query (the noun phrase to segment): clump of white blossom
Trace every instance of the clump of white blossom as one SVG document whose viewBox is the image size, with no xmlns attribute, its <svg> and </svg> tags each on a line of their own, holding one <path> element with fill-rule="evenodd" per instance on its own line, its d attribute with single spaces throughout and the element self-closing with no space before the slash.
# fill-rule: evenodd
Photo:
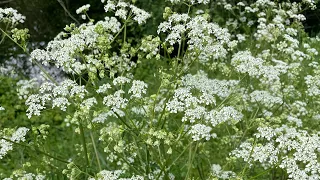
<svg viewBox="0 0 320 180">
<path fill-rule="evenodd" d="M 3 159 L 4 157 L 8 152 L 9 151 L 13 150 L 13 143 L 15 143 L 24 142 L 25 140 L 26 133 L 30 130 L 29 129 L 25 127 L 19 127 L 16 131 L 12 133 L 10 137 L 8 136 L 0 137 L 0 159 Z M 7 139 L 11 141 L 9 141 L 5 140 Z"/>
<path fill-rule="evenodd" d="M 112 0 L 108 0 L 106 5 L 104 6 L 105 12 L 114 11 L 115 11 L 115 16 L 116 16 L 124 20 L 126 20 L 128 16 L 129 12 L 131 12 L 133 17 L 133 20 L 137 22 L 140 24 L 145 23 L 147 19 L 151 17 L 151 15 L 147 12 L 131 4 L 127 3 L 123 1 Z"/>
<path fill-rule="evenodd" d="M 288 173 L 288 177 L 294 179 L 318 179 L 319 175 L 320 165 L 318 161 L 318 157 L 320 148 L 319 133 L 313 134 L 306 131 L 293 128 L 284 125 L 278 128 L 264 127 L 258 127 L 258 131 L 255 135 L 256 140 L 255 143 L 248 142 L 244 142 L 235 150 L 231 152 L 231 155 L 242 159 L 252 167 L 255 166 L 253 162 L 259 162 L 265 168 L 269 168 L 276 165 L 284 170 Z"/>
<path fill-rule="evenodd" d="M 211 171 L 213 177 L 216 177 L 220 179 L 231 179 L 236 177 L 236 174 L 234 172 L 230 171 L 226 171 L 222 170 L 221 166 L 218 164 L 212 164 L 211 169 L 212 173 Z"/>
<path fill-rule="evenodd" d="M 198 173 L 201 178 L 230 179 L 260 178 L 267 176 L 274 179 L 278 177 L 278 171 L 268 174 L 271 169 L 281 169 L 289 179 L 319 179 L 320 165 L 318 156 L 320 151 L 319 122 L 320 69 L 317 61 L 319 38 L 306 38 L 301 24 L 306 18 L 302 13 L 304 7 L 315 8 L 316 1 L 306 0 L 300 2 L 282 2 L 267 0 L 230 2 L 223 0 L 219 1 L 197 0 L 169 0 L 172 8 L 166 7 L 163 14 L 163 21 L 157 27 L 157 36 L 144 34 L 139 38 L 134 39 L 130 37 L 137 26 L 142 26 L 152 15 L 124 0 L 101 0 L 107 16 L 99 21 L 91 20 L 80 25 L 70 24 L 49 43 L 45 49 L 37 49 L 31 52 L 31 60 L 46 66 L 55 66 L 70 76 L 59 83 L 49 77 L 36 88 L 36 80 L 19 81 L 18 95 L 20 99 L 26 99 L 27 117 L 38 116 L 46 109 L 53 108 L 66 116 L 60 127 L 67 133 L 70 128 L 79 134 L 72 135 L 72 139 L 79 142 L 75 143 L 65 169 L 61 172 L 71 179 L 75 179 L 85 174 L 90 180 L 118 179 L 122 180 L 163 179 L 197 179 Z M 0 160 L 13 148 L 14 143 L 24 142 L 28 128 L 19 128 L 15 131 L 7 134 L 0 140 Z M 23 22 L 24 17 L 11 9 L 5 10 L 0 8 L 0 21 L 9 21 L 14 25 L 18 22 Z M 88 16 L 90 5 L 86 4 L 75 11 L 85 20 Z M 25 172 L 21 177 L 28 179 L 42 179 L 46 177 Z M 173 12 L 175 4 L 187 7 L 189 12 Z M 59 159 L 49 153 L 49 166 L 56 167 L 54 161 Z M 227 163 L 222 166 L 223 158 L 227 158 Z M 213 7 L 214 13 L 204 7 Z M 38 144 L 32 140 L 29 145 Z"/>
<path fill-rule="evenodd" d="M 19 23 L 24 23 L 24 22 L 26 18 L 26 17 L 19 13 L 18 12 L 16 9 L 10 8 L 0 8 L 0 22 L 3 22 L 8 23 L 12 25 L 17 25 Z"/>
<path fill-rule="evenodd" d="M 100 171 L 97 175 L 97 178 L 89 178 L 89 180 L 144 180 L 143 176 L 135 175 L 131 176 L 133 177 L 127 178 L 120 178 L 121 175 L 125 173 L 124 171 L 120 170 L 111 171 L 105 170 Z"/>
</svg>

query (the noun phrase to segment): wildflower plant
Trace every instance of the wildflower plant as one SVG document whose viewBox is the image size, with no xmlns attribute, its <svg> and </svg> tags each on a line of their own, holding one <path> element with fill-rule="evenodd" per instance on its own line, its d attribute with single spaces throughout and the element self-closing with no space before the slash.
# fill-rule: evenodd
<svg viewBox="0 0 320 180">
<path fill-rule="evenodd" d="M 0 160 L 16 166 L 1 173 L 1 178 L 42 179 L 58 178 L 81 179 L 263 179 L 319 179 L 320 173 L 319 150 L 319 118 L 320 72 L 318 66 L 319 37 L 311 38 L 304 32 L 302 24 L 306 17 L 301 13 L 304 8 L 316 9 L 316 1 L 297 2 L 260 0 L 255 2 L 239 1 L 173 0 L 167 1 L 168 5 L 163 11 L 163 21 L 153 34 L 135 34 L 135 29 L 149 23 L 153 15 L 136 6 L 133 1 L 109 0 L 102 2 L 106 15 L 102 20 L 90 19 L 90 4 L 84 5 L 75 12 L 86 22 L 80 25 L 70 24 L 49 43 L 45 49 L 35 49 L 29 55 L 26 43 L 28 30 L 16 29 L 15 25 L 26 18 L 13 9 L 0 9 L 0 22 L 8 25 L 6 29 L 1 29 L 2 37 L 11 39 L 30 56 L 29 60 L 42 70 L 42 81 L 32 80 L 22 80 L 17 83 L 17 96 L 26 104 L 26 116 L 30 119 L 43 116 L 48 111 L 61 115 L 64 119 L 55 123 L 30 124 L 25 127 L 4 128 L 0 133 Z M 65 73 L 65 79 L 56 80 L 45 68 L 54 66 Z M 22 160 L 14 156 L 14 151 L 21 152 Z M 185 12 L 174 12 L 180 4 Z M 0 107 L 1 114 L 9 107 Z"/>
</svg>

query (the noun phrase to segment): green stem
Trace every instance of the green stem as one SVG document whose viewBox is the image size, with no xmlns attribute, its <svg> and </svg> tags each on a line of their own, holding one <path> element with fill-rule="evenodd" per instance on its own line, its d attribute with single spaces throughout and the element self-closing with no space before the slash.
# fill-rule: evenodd
<svg viewBox="0 0 320 180">
<path fill-rule="evenodd" d="M 123 41 L 125 44 L 126 40 L 126 35 L 127 27 L 125 23 L 124 25 L 124 39 Z"/>
<path fill-rule="evenodd" d="M 146 174 L 147 176 L 150 172 L 150 156 L 148 148 L 148 145 L 147 144 L 145 145 L 146 149 L 146 162 L 147 160 L 146 165 L 146 169 L 145 167 L 146 170 Z"/>
<path fill-rule="evenodd" d="M 5 140 L 6 141 L 10 142 L 14 144 L 28 148 L 44 155 L 54 159 L 61 162 L 68 164 L 71 163 L 62 159 L 49 154 L 38 149 L 35 149 L 27 145 L 26 145 L 12 141 L 6 138 L 0 138 L 1 139 Z"/>
<path fill-rule="evenodd" d="M 254 139 L 254 141 L 250 154 L 248 160 L 248 164 L 247 162 L 244 168 L 240 174 L 241 174 L 241 177 L 243 177 L 245 173 L 247 168 L 248 168 L 250 161 L 251 158 L 253 153 L 254 148 L 256 144 L 256 139 Z"/>
<path fill-rule="evenodd" d="M 82 143 L 84 150 L 84 154 L 87 166 L 88 167 L 90 166 L 89 162 L 88 153 L 86 145 L 86 142 L 84 133 L 84 129 L 82 124 L 79 119 L 79 125 L 81 137 Z"/>
<path fill-rule="evenodd" d="M 57 0 L 62 7 L 71 19 L 72 19 L 79 25 L 80 24 L 78 20 L 71 15 L 71 14 L 67 9 L 62 0 Z"/>
<path fill-rule="evenodd" d="M 45 78 L 48 78 L 54 83 L 57 85 L 58 83 L 52 78 L 42 66 L 40 63 L 33 59 L 32 58 L 32 62 L 36 64 L 40 69 L 47 77 Z M 11 38 L 11 36 L 9 36 L 6 32 L 1 29 L 3 28 L 0 28 L 0 31 L 11 40 L 17 45 L 26 53 L 30 56 L 30 55 L 26 50 L 26 48 L 22 47 L 18 42 Z"/>
<path fill-rule="evenodd" d="M 198 143 L 197 141 L 196 146 L 193 153 L 192 148 L 192 146 L 190 146 L 189 152 L 188 165 L 188 169 L 187 174 L 185 179 L 187 180 L 189 176 L 191 168 L 192 168 L 193 161 L 198 147 Z"/>
<path fill-rule="evenodd" d="M 179 159 L 189 147 L 190 146 L 191 146 L 193 142 L 190 142 L 187 146 L 178 156 L 168 167 L 167 170 L 168 172 L 172 166 L 176 163 L 176 161 L 180 160 Z"/>
<path fill-rule="evenodd" d="M 98 167 L 99 167 L 99 171 L 102 171 L 101 164 L 99 158 L 98 153 L 95 142 L 91 131 L 90 133 L 91 139 L 94 149 L 97 161 Z"/>
</svg>

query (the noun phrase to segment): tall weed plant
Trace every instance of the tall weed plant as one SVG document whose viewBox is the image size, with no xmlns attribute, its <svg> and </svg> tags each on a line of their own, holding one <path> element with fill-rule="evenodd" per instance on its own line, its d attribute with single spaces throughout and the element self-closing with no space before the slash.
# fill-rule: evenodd
<svg viewBox="0 0 320 180">
<path fill-rule="evenodd" d="M 26 115 L 14 120 L 14 126 L 0 126 L 0 178 L 5 179 L 80 179 L 99 180 L 186 179 L 320 179 L 320 164 L 319 159 L 320 145 L 319 110 L 320 94 L 319 37 L 310 38 L 304 31 L 302 23 L 305 19 L 303 10 L 316 8 L 316 2 L 309 0 L 299 2 L 262 0 L 250 1 L 169 0 L 163 12 L 163 20 L 152 34 L 142 34 L 140 30 L 152 22 L 152 12 L 147 12 L 135 6 L 135 1 L 101 0 L 106 14 L 103 20 L 90 19 L 90 4 L 80 7 L 76 12 L 83 21 L 81 25 L 69 24 L 45 48 L 30 51 L 27 44 L 28 30 L 15 28 L 24 21 L 25 17 L 12 8 L 0 9 L 0 22 L 5 24 L 1 30 L 2 39 L 10 39 L 20 47 L 41 71 L 41 80 L 20 79 L 14 87 L 15 101 L 25 103 Z M 17 108 L 5 98 L 0 98 L 2 115 Z M 64 72 L 66 76 L 58 79 L 45 69 L 54 66 Z M 9 78 L 3 74 L 4 80 Z"/>
</svg>

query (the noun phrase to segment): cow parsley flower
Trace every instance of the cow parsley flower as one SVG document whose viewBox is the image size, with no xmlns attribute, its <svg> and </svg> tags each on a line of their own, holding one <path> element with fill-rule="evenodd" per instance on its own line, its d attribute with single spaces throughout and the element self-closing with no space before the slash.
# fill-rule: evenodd
<svg viewBox="0 0 320 180">
<path fill-rule="evenodd" d="M 269 92 L 265 91 L 260 91 L 256 90 L 250 94 L 251 102 L 256 102 L 260 103 L 265 106 L 269 108 L 270 108 L 277 104 L 279 105 L 283 103 L 283 102 L 282 98 L 275 96 L 271 95 Z"/>
<path fill-rule="evenodd" d="M 192 126 L 188 133 L 189 134 L 193 135 L 192 136 L 193 141 L 198 141 L 202 139 L 204 139 L 208 141 L 209 140 L 213 137 L 213 138 L 217 136 L 215 134 L 210 133 L 212 129 L 211 127 L 201 124 L 196 124 Z"/>
<path fill-rule="evenodd" d="M 60 97 L 53 99 L 52 104 L 52 108 L 57 107 L 61 109 L 62 111 L 66 111 L 67 105 L 68 107 L 71 103 L 67 100 L 69 99 L 63 97 Z"/>
<path fill-rule="evenodd" d="M 133 95 L 130 97 L 133 98 L 131 97 L 137 98 L 142 98 L 142 94 L 146 94 L 146 89 L 148 86 L 145 82 L 138 80 L 133 80 L 132 85 L 133 86 L 129 89 L 128 93 Z"/>
<path fill-rule="evenodd" d="M 10 136 L 12 137 L 4 137 L 8 139 L 9 139 L 14 142 L 18 143 L 20 142 L 24 142 L 25 140 L 26 133 L 30 130 L 29 129 L 25 127 L 20 127 Z M 2 159 L 8 152 L 9 151 L 13 150 L 13 143 L 5 140 L 4 139 L 0 139 L 0 159 Z"/>
<path fill-rule="evenodd" d="M 214 127 L 221 123 L 233 120 L 234 121 L 240 121 L 243 117 L 243 115 L 233 107 L 231 106 L 225 106 L 227 107 L 223 107 L 220 111 L 214 110 L 212 110 L 205 115 L 205 119 L 212 124 L 213 128 Z"/>
<path fill-rule="evenodd" d="M 95 91 L 98 93 L 106 93 L 107 91 L 107 90 L 111 88 L 111 85 L 108 83 L 104 84 L 100 86 L 99 86 L 98 90 Z"/>
<path fill-rule="evenodd" d="M 122 94 L 124 94 L 124 91 L 123 90 L 120 90 L 116 91 L 113 95 L 109 95 L 105 97 L 104 96 L 103 103 L 103 104 L 107 106 L 113 108 L 111 109 L 116 109 L 125 108 L 127 105 L 128 100 L 127 99 L 122 97 Z"/>
<path fill-rule="evenodd" d="M 19 99 L 27 99 L 27 98 L 30 94 L 34 88 L 38 86 L 38 83 L 36 79 L 32 79 L 30 80 L 19 80 L 17 83 L 18 88 L 17 89 L 17 93 L 19 97 Z"/>
<path fill-rule="evenodd" d="M 12 150 L 13 149 L 12 144 L 12 143 L 2 139 L 0 141 L 0 159 L 4 159 L 3 158 L 7 153 L 7 152 Z"/>
<path fill-rule="evenodd" d="M 30 130 L 29 129 L 25 127 L 19 127 L 12 135 L 10 139 L 12 140 L 10 141 L 18 142 L 22 142 L 20 141 L 24 142 L 25 140 L 26 133 Z"/>
<path fill-rule="evenodd" d="M 41 110 L 45 109 L 45 106 L 41 104 L 44 104 L 43 101 L 39 95 L 35 94 L 34 95 L 30 95 L 26 101 L 26 103 L 25 103 L 28 107 L 27 112 L 26 110 L 27 114 L 27 115 L 29 119 L 34 115 L 40 116 L 40 114 Z"/>
<path fill-rule="evenodd" d="M 213 176 L 218 178 L 221 179 L 232 179 L 236 177 L 236 174 L 234 172 L 230 171 L 226 171 L 222 170 L 221 166 L 218 164 L 212 164 L 211 167 L 212 174 Z"/>
<path fill-rule="evenodd" d="M 177 4 L 183 2 L 188 2 L 192 4 L 207 4 L 211 1 L 207 0 L 166 0 L 169 1 L 174 4 Z"/>
<path fill-rule="evenodd" d="M 133 17 L 133 21 L 134 20 L 140 24 L 145 23 L 147 19 L 151 17 L 151 15 L 147 12 L 141 9 L 134 6 L 135 5 L 130 5 L 131 10 L 132 12 L 135 16 Z"/>
<path fill-rule="evenodd" d="M 4 8 L 6 9 L 0 8 L 0 23 L 1 21 L 11 23 L 13 25 L 15 25 L 19 23 L 24 23 L 24 22 L 26 18 L 26 17 L 19 13 L 18 12 L 18 11 L 12 8 Z"/>
<path fill-rule="evenodd" d="M 132 82 L 131 81 L 129 78 L 121 76 L 114 78 L 113 83 L 115 86 L 118 85 L 124 85 L 126 83 Z"/>
<path fill-rule="evenodd" d="M 279 167 L 286 171 L 289 177 L 293 179 L 306 179 L 319 178 L 318 173 L 320 169 L 320 164 L 318 161 L 318 154 L 320 147 L 319 141 L 320 139 L 319 134 L 310 134 L 306 131 L 288 127 L 284 125 L 278 128 L 274 128 L 266 127 L 258 128 L 258 133 L 255 134 L 259 141 L 262 140 L 260 144 L 252 144 L 248 141 L 241 144 L 239 148 L 231 152 L 231 154 L 238 158 L 242 158 L 246 162 L 247 162 L 251 165 L 253 160 L 260 163 L 266 168 L 270 168 L 276 164 L 279 164 Z"/>
<path fill-rule="evenodd" d="M 84 5 L 77 9 L 76 12 L 77 14 L 84 13 L 89 10 L 90 6 L 90 4 L 85 4 L 87 5 Z"/>
<path fill-rule="evenodd" d="M 81 107 L 87 110 L 88 110 L 93 106 L 95 105 L 93 104 L 97 104 L 97 101 L 95 97 L 91 97 L 93 98 L 89 98 L 85 100 L 81 103 Z"/>
</svg>

